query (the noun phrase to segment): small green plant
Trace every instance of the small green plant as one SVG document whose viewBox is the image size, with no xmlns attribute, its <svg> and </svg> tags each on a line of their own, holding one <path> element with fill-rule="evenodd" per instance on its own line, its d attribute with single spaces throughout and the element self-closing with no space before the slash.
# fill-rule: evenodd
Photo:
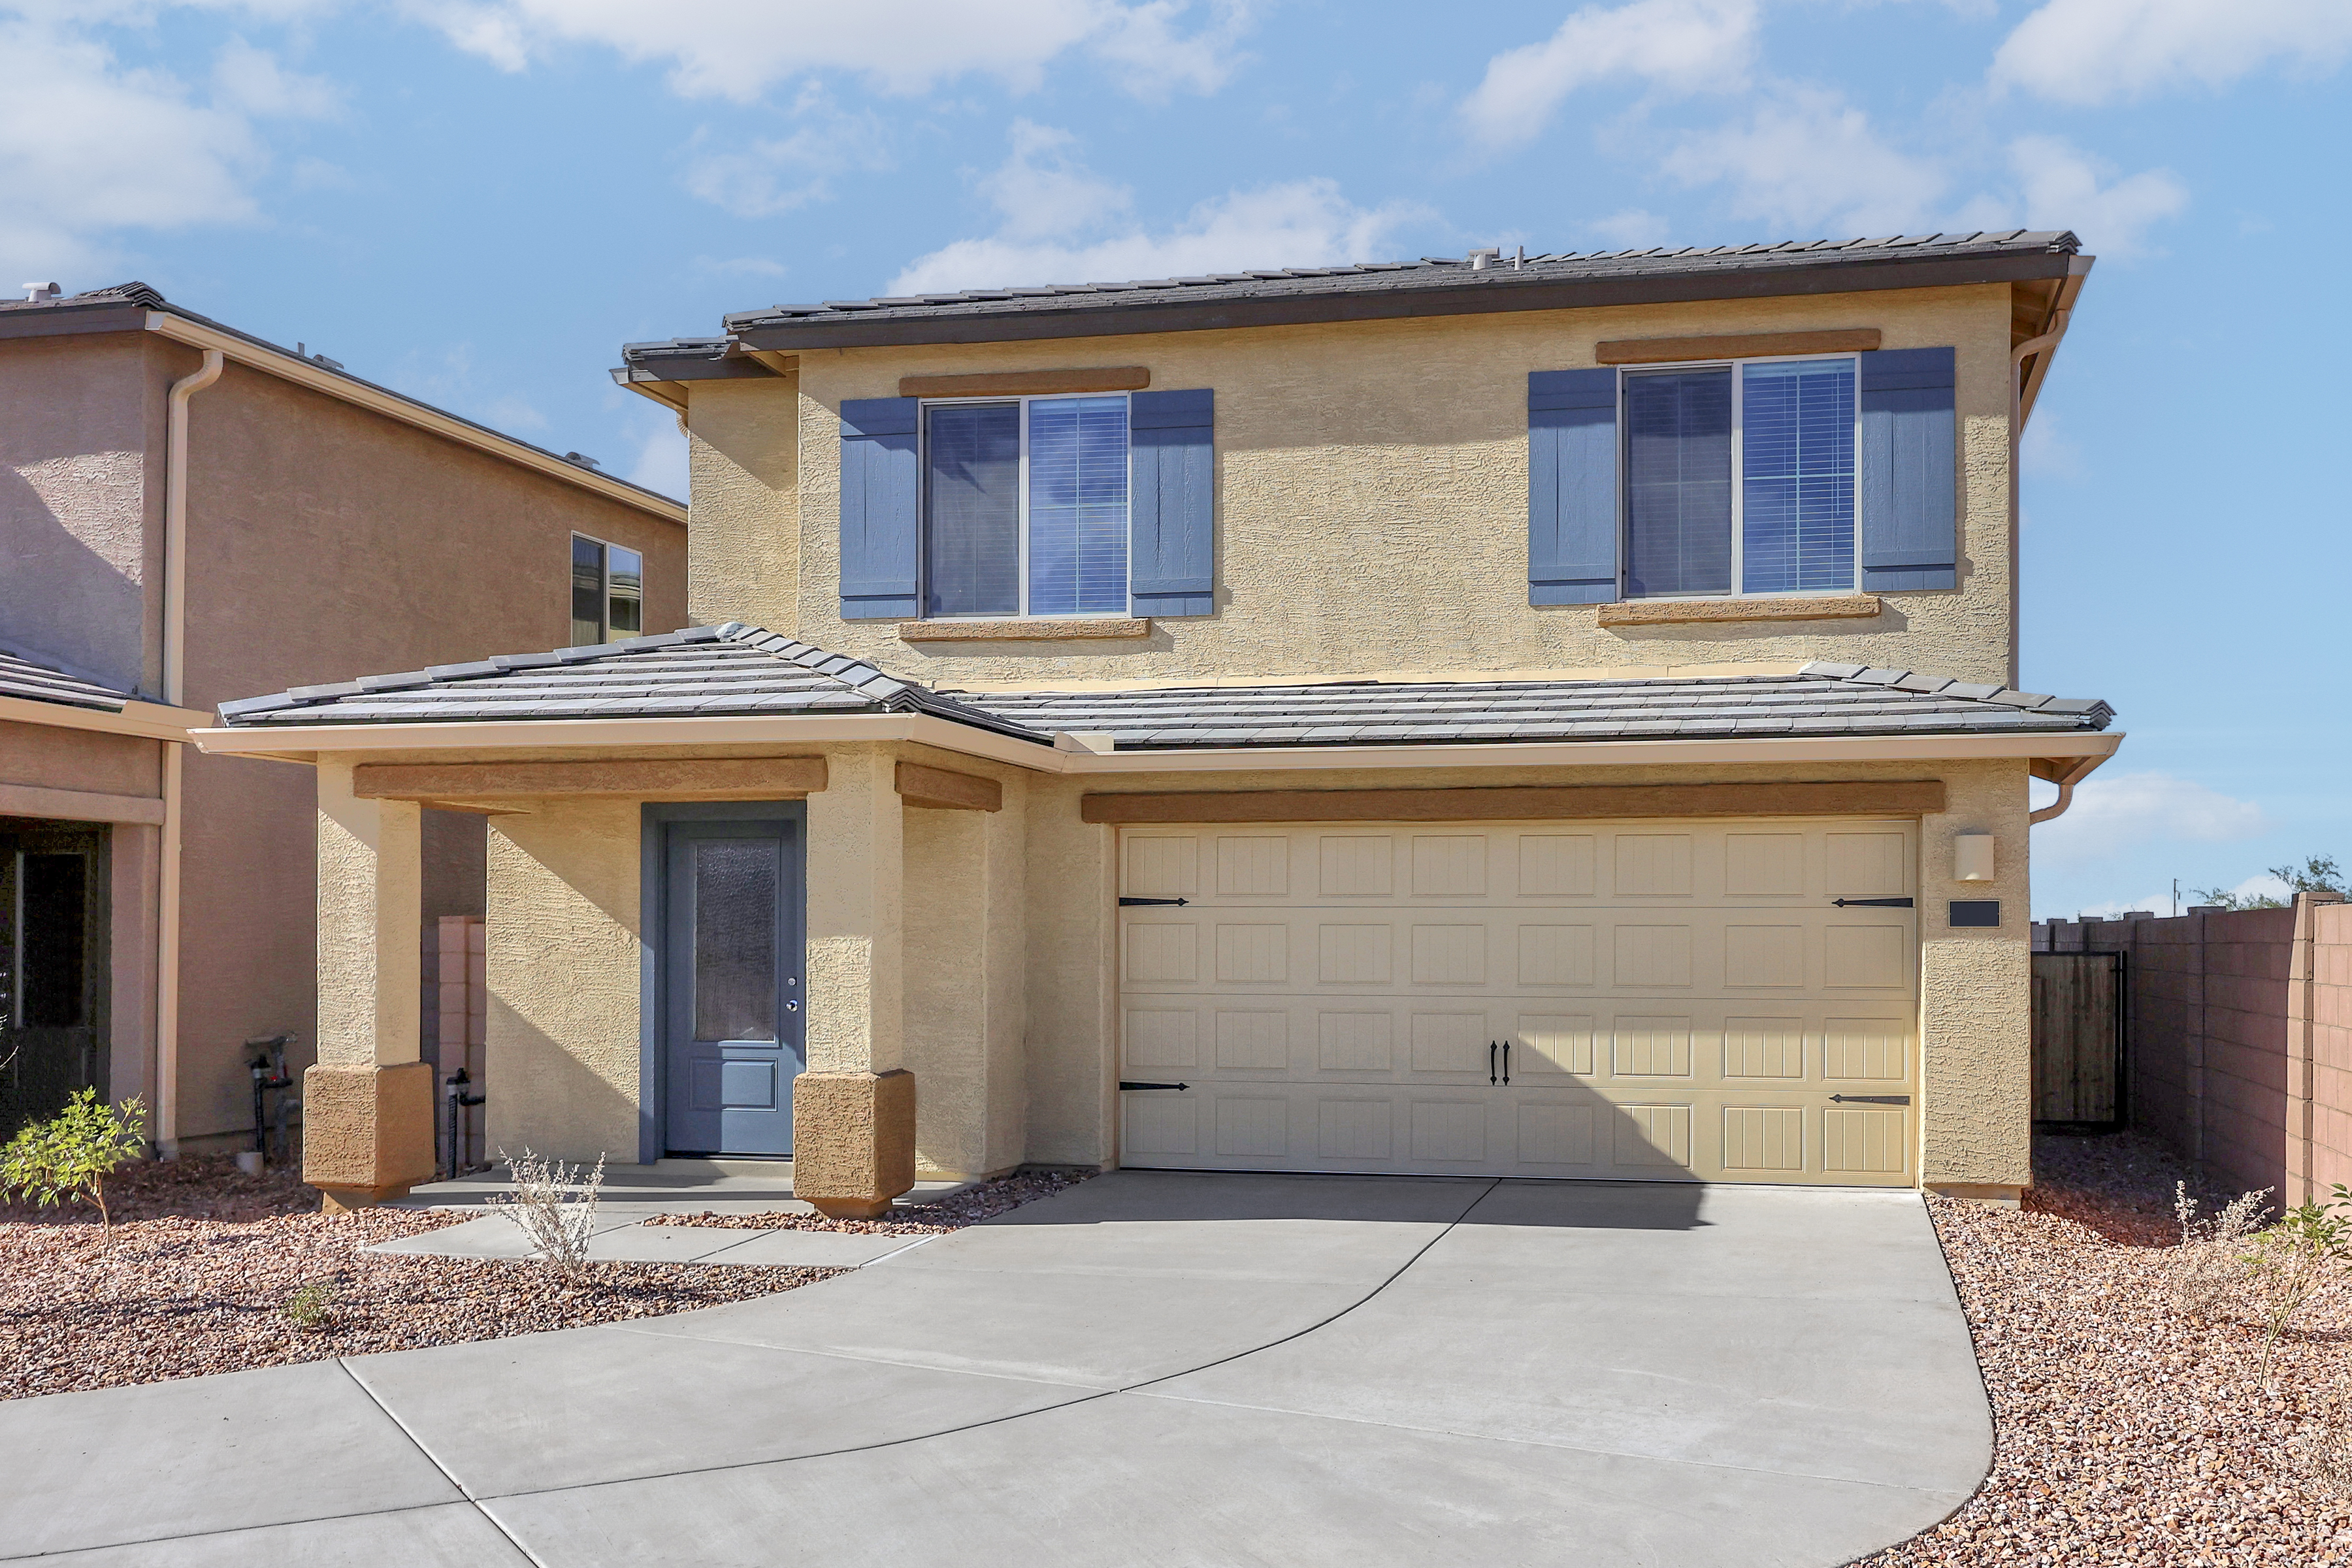
<svg viewBox="0 0 2352 1568">
<path fill-rule="evenodd" d="M 310 1331 L 319 1331 L 331 1325 L 336 1294 L 327 1282 L 314 1281 L 301 1286 L 286 1301 L 281 1310 L 285 1317 L 298 1328 Z"/>
<path fill-rule="evenodd" d="M 110 1216 L 105 1200 L 104 1181 L 116 1168 L 143 1153 L 144 1107 L 136 1097 L 111 1107 L 100 1101 L 92 1088 L 79 1090 L 55 1117 L 24 1126 L 0 1152 L 0 1196 L 22 1196 L 47 1207 L 61 1202 L 89 1202 L 100 1212 L 102 1240 L 111 1249 Z"/>
<path fill-rule="evenodd" d="M 2342 1279 L 2352 1260 L 2352 1190 L 2337 1183 L 2327 1201 L 2308 1200 L 2284 1212 L 2275 1223 L 2252 1237 L 2253 1247 L 2242 1257 L 2265 1332 L 2262 1368 L 2266 1382 L 2274 1348 L 2293 1318 L 2313 1299 Z"/>
</svg>

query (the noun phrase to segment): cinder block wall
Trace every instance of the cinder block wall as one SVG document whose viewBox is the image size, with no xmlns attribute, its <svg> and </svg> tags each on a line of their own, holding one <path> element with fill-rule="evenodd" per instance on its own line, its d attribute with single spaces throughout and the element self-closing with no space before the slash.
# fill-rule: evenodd
<svg viewBox="0 0 2352 1568">
<path fill-rule="evenodd" d="M 2130 1121 L 2201 1165 L 2218 1183 L 2244 1191 L 2270 1187 L 2289 1204 L 2339 1182 L 2352 1184 L 2352 905 L 2305 900 L 2294 909 L 2195 913 L 2174 918 L 2044 922 L 2034 926 L 2034 951 L 2122 952 L 2127 971 L 2126 1074 Z"/>
</svg>

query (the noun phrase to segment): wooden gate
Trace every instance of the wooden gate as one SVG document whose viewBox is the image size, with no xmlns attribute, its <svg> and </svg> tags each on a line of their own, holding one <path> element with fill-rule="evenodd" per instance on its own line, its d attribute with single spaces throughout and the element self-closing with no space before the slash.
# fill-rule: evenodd
<svg viewBox="0 0 2352 1568">
<path fill-rule="evenodd" d="M 2032 955 L 2032 1041 L 2034 1122 L 2078 1128 L 2113 1128 L 2123 1124 L 2124 954 L 2109 952 L 2036 952 Z"/>
</svg>

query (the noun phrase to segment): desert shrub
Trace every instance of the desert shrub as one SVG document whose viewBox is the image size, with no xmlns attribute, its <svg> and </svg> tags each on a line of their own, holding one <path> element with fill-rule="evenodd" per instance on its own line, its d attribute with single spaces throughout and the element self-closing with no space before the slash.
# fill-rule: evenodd
<svg viewBox="0 0 2352 1568">
<path fill-rule="evenodd" d="M 2250 1293 L 2264 1331 L 2263 1371 L 2266 1379 L 2273 1350 L 2293 1319 L 2315 1298 L 2340 1283 L 2352 1267 L 2352 1190 L 2338 1183 L 2327 1201 L 2308 1200 L 2285 1212 L 2275 1223 L 2253 1235 L 2252 1249 L 2243 1254 Z"/>
<path fill-rule="evenodd" d="M 593 1171 L 538 1158 L 527 1148 L 520 1157 L 499 1156 L 509 1166 L 517 1190 L 491 1200 L 528 1237 L 541 1256 L 567 1279 L 576 1280 L 585 1275 L 604 1163 L 601 1154 Z M 579 1194 L 578 1201 L 566 1203 L 566 1194 Z"/>
<path fill-rule="evenodd" d="M 282 1314 L 297 1327 L 306 1331 L 318 1331 L 331 1326 L 336 1295 L 331 1286 L 323 1281 L 313 1281 L 299 1288 L 281 1307 Z"/>
<path fill-rule="evenodd" d="M 2271 1188 L 2242 1194 L 2212 1217 L 2200 1217 L 2199 1200 L 2188 1194 L 2185 1183 L 2176 1183 L 2175 1212 L 2182 1232 L 2166 1277 L 2166 1288 L 2173 1307 L 2183 1314 L 2206 1321 L 2231 1316 L 2244 1298 L 2247 1243 L 2267 1215 Z"/>
<path fill-rule="evenodd" d="M 56 1116 L 24 1126 L 0 1152 L 0 1196 L 26 1197 L 45 1207 L 63 1202 L 88 1202 L 99 1208 L 103 1243 L 110 1249 L 111 1231 L 104 1188 L 105 1177 L 144 1152 L 144 1108 L 136 1097 L 111 1107 L 100 1100 L 93 1088 L 78 1090 Z"/>
</svg>

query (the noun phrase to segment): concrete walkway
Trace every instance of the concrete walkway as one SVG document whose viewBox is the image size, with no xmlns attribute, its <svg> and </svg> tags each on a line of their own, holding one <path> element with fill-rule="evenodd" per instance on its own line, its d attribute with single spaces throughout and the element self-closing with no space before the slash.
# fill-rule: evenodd
<svg viewBox="0 0 2352 1568">
<path fill-rule="evenodd" d="M 1990 1423 L 1963 1321 L 1922 1206 L 1912 1194 L 1790 1189 L 1118 1173 L 837 1279 L 755 1301 L 625 1324 L 0 1405 L 0 1554 L 191 1568 L 270 1562 L 418 1568 L 966 1564 L 984 1568 L 1287 1568 L 1839 1564 L 1927 1527 L 1967 1499 L 1990 1462 Z"/>
</svg>

